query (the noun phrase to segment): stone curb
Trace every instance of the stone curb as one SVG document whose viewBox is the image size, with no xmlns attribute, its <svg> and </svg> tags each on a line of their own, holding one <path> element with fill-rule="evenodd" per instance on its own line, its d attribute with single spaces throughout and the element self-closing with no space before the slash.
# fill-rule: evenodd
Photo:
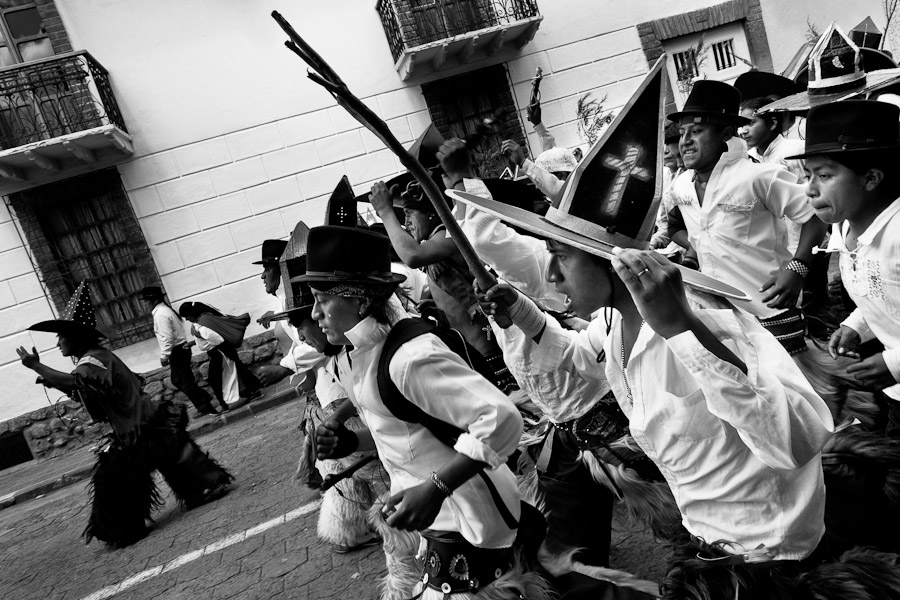
<svg viewBox="0 0 900 600">
<path fill-rule="evenodd" d="M 240 408 L 193 427 L 189 427 L 188 431 L 195 437 L 204 436 L 228 425 L 248 418 L 265 411 L 287 403 L 299 397 L 295 389 L 287 389 L 272 396 L 256 400 Z M 0 511 L 23 502 L 63 488 L 88 478 L 94 465 L 94 460 L 70 470 L 55 478 L 46 480 L 0 497 Z"/>
</svg>

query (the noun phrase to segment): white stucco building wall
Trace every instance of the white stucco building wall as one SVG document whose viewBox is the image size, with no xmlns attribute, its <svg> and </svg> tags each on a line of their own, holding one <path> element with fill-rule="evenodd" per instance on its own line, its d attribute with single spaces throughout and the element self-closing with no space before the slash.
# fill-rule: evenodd
<svg viewBox="0 0 900 600">
<path fill-rule="evenodd" d="M 117 167 L 171 302 L 202 300 L 233 314 L 248 311 L 256 318 L 272 305 L 259 280 L 259 246 L 265 238 L 286 238 L 299 219 L 314 227 L 322 222 L 326 200 L 341 176 L 347 174 L 358 192 L 399 170 L 399 163 L 375 137 L 360 127 L 323 89 L 306 79 L 306 65 L 282 45 L 286 37 L 269 14 L 278 9 L 405 144 L 415 139 L 431 121 L 419 81 L 404 82 L 397 74 L 373 0 L 274 2 L 270 1 L 172 0 L 55 0 L 73 47 L 90 51 L 108 70 L 116 97 L 134 141 L 135 156 Z M 536 66 L 543 67 L 543 119 L 562 146 L 582 145 L 576 131 L 576 102 L 588 91 L 611 112 L 620 109 L 648 69 L 635 24 L 717 4 L 708 0 L 537 0 L 544 19 L 533 40 L 506 64 L 514 96 L 533 149 L 540 148 L 524 115 Z M 23 331 L 27 325 L 54 315 L 9 210 L 0 206 L 0 383 L 7 394 L 0 406 L 0 422 L 47 404 L 44 393 L 16 359 L 14 347 L 36 345 L 50 365 L 67 366 L 55 350 L 55 336 Z M 835 0 L 761 1 L 775 68 L 783 68 L 805 36 L 807 15 L 823 29 L 829 13 L 848 28 L 881 8 L 876 0 L 862 0 L 850 6 Z M 119 351 L 133 369 L 144 372 L 158 366 L 155 339 Z M 443 77 L 491 64 L 482 60 L 439 74 Z M 247 335 L 261 331 L 254 323 Z"/>
</svg>

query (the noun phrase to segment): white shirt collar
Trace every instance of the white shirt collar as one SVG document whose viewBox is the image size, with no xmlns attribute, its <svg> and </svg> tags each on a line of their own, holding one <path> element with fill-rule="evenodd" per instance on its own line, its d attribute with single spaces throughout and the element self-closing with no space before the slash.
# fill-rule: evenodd
<svg viewBox="0 0 900 600">
<path fill-rule="evenodd" d="M 389 330 L 388 326 L 377 322 L 373 317 L 369 316 L 362 320 L 355 326 L 344 334 L 356 350 L 368 350 L 375 346 L 386 338 Z"/>
<path fill-rule="evenodd" d="M 870 245 L 876 236 L 885 228 L 888 223 L 900 210 L 900 198 L 896 199 L 876 217 L 870 225 L 858 238 L 858 243 L 862 245 Z"/>
</svg>

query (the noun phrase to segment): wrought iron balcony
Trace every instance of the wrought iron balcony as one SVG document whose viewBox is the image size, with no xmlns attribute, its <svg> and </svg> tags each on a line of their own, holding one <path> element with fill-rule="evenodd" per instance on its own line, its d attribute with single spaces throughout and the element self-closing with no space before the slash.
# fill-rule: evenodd
<svg viewBox="0 0 900 600">
<path fill-rule="evenodd" d="M 535 0 L 378 0 L 376 7 L 386 34 L 397 71 L 403 79 L 430 73 L 455 65 L 498 55 L 504 47 L 511 45 L 519 49 L 532 40 L 542 19 Z"/>
<path fill-rule="evenodd" d="M 128 157 L 132 152 L 132 143 L 111 87 L 108 72 L 87 51 L 80 51 L 0 69 L 0 193 L 4 194 L 25 189 L 84 172 L 106 167 Z"/>
</svg>

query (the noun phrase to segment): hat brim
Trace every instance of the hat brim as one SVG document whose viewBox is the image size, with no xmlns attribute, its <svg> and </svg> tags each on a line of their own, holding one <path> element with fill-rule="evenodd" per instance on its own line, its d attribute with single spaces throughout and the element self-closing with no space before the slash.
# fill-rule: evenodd
<svg viewBox="0 0 900 600">
<path fill-rule="evenodd" d="M 406 276 L 401 274 L 393 273 L 382 276 L 349 276 L 325 274 L 313 273 L 308 273 L 291 278 L 291 283 L 315 283 L 317 282 L 338 284 L 339 283 L 355 285 L 386 285 L 399 284 L 406 280 Z"/>
<path fill-rule="evenodd" d="M 692 111 L 681 111 L 667 115 L 667 119 L 673 122 L 678 123 L 684 117 L 688 117 L 697 116 L 704 117 L 718 121 L 722 121 L 726 125 L 742 126 L 750 124 L 751 120 L 736 114 Z"/>
<path fill-rule="evenodd" d="M 303 312 L 311 312 L 313 304 L 306 304 L 289 310 L 276 313 L 269 319 L 272 321 L 290 320 L 289 318 Z"/>
<path fill-rule="evenodd" d="M 857 153 L 861 152 L 872 151 L 900 150 L 900 144 L 888 145 L 873 147 L 849 148 L 835 147 L 829 145 L 818 148 L 809 148 L 802 154 L 785 157 L 785 160 L 799 160 L 814 156 Z"/>
<path fill-rule="evenodd" d="M 495 216 L 508 223 L 544 237 L 547 237 L 609 260 L 613 258 L 613 246 L 553 224 L 537 214 L 458 190 L 447 190 L 448 195 L 460 202 L 475 207 Z M 738 300 L 750 300 L 749 296 L 740 290 L 697 271 L 674 265 L 680 269 L 683 281 L 693 288 L 723 297 Z"/>
<path fill-rule="evenodd" d="M 101 338 L 107 338 L 107 335 L 95 328 L 72 321 L 59 319 L 60 320 L 52 320 L 44 321 L 34 324 L 27 328 L 28 330 L 61 334 L 75 335 L 84 337 L 91 336 L 95 336 Z"/>
<path fill-rule="evenodd" d="M 758 113 L 779 112 L 806 113 L 811 107 L 855 98 L 865 94 L 873 93 L 900 82 L 900 69 L 894 68 L 868 72 L 866 76 L 866 82 L 864 86 L 855 90 L 846 90 L 825 94 L 810 94 L 805 91 L 778 100 L 759 109 Z"/>
</svg>

